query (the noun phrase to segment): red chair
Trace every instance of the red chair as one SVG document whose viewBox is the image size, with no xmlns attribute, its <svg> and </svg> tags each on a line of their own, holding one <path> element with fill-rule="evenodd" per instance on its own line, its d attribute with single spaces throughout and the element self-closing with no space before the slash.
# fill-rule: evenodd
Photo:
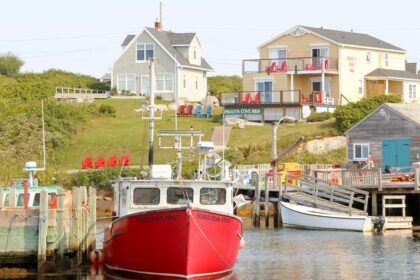
<svg viewBox="0 0 420 280">
<path fill-rule="evenodd" d="M 117 160 L 115 156 L 114 155 L 110 157 L 109 156 L 108 162 L 108 166 L 112 167 L 117 165 Z"/>
<path fill-rule="evenodd" d="M 104 167 L 106 162 L 105 161 L 104 157 L 99 157 L 95 162 L 95 168 L 97 168 Z"/>
<path fill-rule="evenodd" d="M 305 97 L 303 93 L 301 95 L 301 102 L 305 104 L 309 104 L 310 102 L 309 101 L 309 97 Z"/>
<path fill-rule="evenodd" d="M 92 158 L 90 157 L 85 157 L 83 161 L 82 162 L 82 168 L 85 169 L 92 168 Z"/>
<path fill-rule="evenodd" d="M 251 93 L 247 92 L 249 93 L 246 93 L 244 103 L 249 104 L 250 104 L 252 100 L 251 97 Z"/>
<path fill-rule="evenodd" d="M 321 104 L 322 102 L 322 92 L 316 92 L 315 95 L 315 103 L 317 103 Z"/>
<path fill-rule="evenodd" d="M 180 105 L 179 107 L 178 105 L 177 116 L 183 116 L 185 109 L 185 105 Z"/>
<path fill-rule="evenodd" d="M 286 61 L 283 61 L 280 68 L 280 72 L 287 72 L 287 65 Z"/>
<path fill-rule="evenodd" d="M 189 105 L 185 107 L 183 116 L 191 117 L 192 115 L 193 109 L 193 105 Z"/>
<path fill-rule="evenodd" d="M 124 155 L 119 161 L 119 165 L 124 166 L 129 166 L 129 157 L 126 155 Z"/>
<path fill-rule="evenodd" d="M 255 95 L 253 100 L 252 103 L 256 104 L 260 104 L 260 92 L 257 92 Z"/>
</svg>

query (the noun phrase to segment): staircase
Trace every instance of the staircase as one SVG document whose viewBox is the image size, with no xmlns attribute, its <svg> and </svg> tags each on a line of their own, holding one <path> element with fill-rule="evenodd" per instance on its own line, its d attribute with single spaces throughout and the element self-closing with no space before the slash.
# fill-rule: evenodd
<svg viewBox="0 0 420 280">
<path fill-rule="evenodd" d="M 231 129 L 233 128 L 224 126 L 224 142 L 223 139 L 223 127 L 221 126 L 217 127 L 215 127 L 213 133 L 211 140 L 214 144 L 214 152 L 217 152 L 222 150 L 227 146 L 231 131 Z"/>
</svg>

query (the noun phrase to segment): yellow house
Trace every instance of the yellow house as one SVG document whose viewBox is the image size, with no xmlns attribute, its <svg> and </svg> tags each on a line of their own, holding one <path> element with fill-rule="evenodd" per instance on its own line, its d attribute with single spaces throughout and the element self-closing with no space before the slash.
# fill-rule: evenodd
<svg viewBox="0 0 420 280">
<path fill-rule="evenodd" d="M 358 100 L 364 97 L 393 94 L 401 95 L 404 102 L 409 103 L 420 101 L 420 93 L 416 93 L 420 86 L 420 79 L 417 74 L 406 70 L 406 51 L 396 46 L 366 34 L 302 26 L 297 26 L 264 43 L 258 47 L 259 59 L 251 59 L 243 60 L 242 67 L 244 92 L 235 94 L 227 94 L 222 97 L 222 102 L 227 110 L 227 115 L 235 115 L 235 109 L 241 108 L 244 118 L 258 120 L 277 120 L 283 116 L 291 116 L 298 119 L 308 116 L 311 110 L 322 111 L 329 111 L 334 110 L 335 106 Z M 253 109 L 262 115 L 252 114 L 246 115 L 247 110 L 243 109 Z"/>
</svg>

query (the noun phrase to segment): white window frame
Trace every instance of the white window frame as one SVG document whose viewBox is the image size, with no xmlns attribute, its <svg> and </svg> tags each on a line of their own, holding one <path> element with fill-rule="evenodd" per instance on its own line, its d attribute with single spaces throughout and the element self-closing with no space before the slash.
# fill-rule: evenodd
<svg viewBox="0 0 420 280">
<path fill-rule="evenodd" d="M 287 54 L 288 52 L 287 47 L 271 47 L 273 48 L 269 48 L 269 52 L 270 64 L 270 66 L 272 62 L 276 62 L 278 67 L 280 68 L 283 62 L 283 61 L 287 61 Z M 279 53 L 280 51 L 284 51 L 284 57 L 279 57 Z"/>
<path fill-rule="evenodd" d="M 195 83 L 195 90 L 198 91 L 199 91 L 199 80 L 198 76 L 196 76 Z"/>
<path fill-rule="evenodd" d="M 122 74 L 118 74 L 117 77 L 117 90 L 118 92 L 122 92 L 123 90 L 128 91 L 127 89 L 128 87 L 128 81 L 127 76 L 129 75 L 133 75 L 134 77 L 134 90 L 130 91 L 135 93 L 137 88 L 136 81 L 137 77 L 135 73 L 126 73 Z M 125 82 L 125 86 L 122 90 L 119 86 L 121 79 L 124 75 L 125 79 L 124 77 Z"/>
<path fill-rule="evenodd" d="M 195 61 L 197 58 L 197 50 L 195 45 L 193 51 L 193 57 Z"/>
<path fill-rule="evenodd" d="M 368 62 L 372 62 L 373 60 L 373 56 L 371 51 L 367 51 L 366 54 L 366 61 Z"/>
<path fill-rule="evenodd" d="M 154 43 L 137 43 L 136 46 L 135 58 L 137 63 L 146 63 L 148 62 L 150 57 L 148 59 L 147 54 L 147 46 L 150 45 L 152 46 L 152 50 L 153 52 L 151 57 L 153 57 L 155 52 L 155 47 Z M 144 59 L 142 60 L 138 59 L 138 52 L 141 51 L 138 46 L 143 46 L 143 50 L 142 50 L 144 53 L 143 52 Z"/>
<path fill-rule="evenodd" d="M 416 84 L 409 84 L 409 99 L 416 99 Z"/>
<path fill-rule="evenodd" d="M 385 67 L 388 67 L 389 65 L 389 55 L 390 54 L 386 53 L 384 55 L 384 63 Z"/>
<path fill-rule="evenodd" d="M 364 94 L 364 87 L 363 80 L 358 80 L 358 91 L 359 95 L 363 96 Z"/>
<path fill-rule="evenodd" d="M 369 143 L 354 143 L 353 146 L 353 160 L 356 161 L 360 161 L 367 160 L 369 156 L 370 150 L 370 148 Z M 361 150 L 361 157 L 356 157 L 356 146 L 360 146 Z M 363 147 L 367 147 L 367 150 L 366 157 L 363 157 Z"/>
<path fill-rule="evenodd" d="M 140 93 L 143 95 L 149 95 L 150 93 L 150 79 L 149 75 L 141 75 L 140 86 Z M 147 90 L 143 85 L 144 79 L 146 79 L 148 81 L 147 84 Z M 143 90 L 146 89 L 146 91 Z"/>
<path fill-rule="evenodd" d="M 187 84 L 186 77 L 185 73 L 183 76 L 183 88 L 185 89 Z"/>
<path fill-rule="evenodd" d="M 160 74 L 156 74 L 156 92 L 161 93 L 166 93 L 173 92 L 174 90 L 174 77 L 173 73 L 158 73 Z M 159 88 L 158 84 L 158 80 L 163 76 L 162 83 L 163 84 L 162 88 Z M 169 83 L 168 84 L 169 79 L 166 78 L 169 77 L 170 77 L 170 83 L 171 87 L 172 88 L 168 89 Z"/>
</svg>

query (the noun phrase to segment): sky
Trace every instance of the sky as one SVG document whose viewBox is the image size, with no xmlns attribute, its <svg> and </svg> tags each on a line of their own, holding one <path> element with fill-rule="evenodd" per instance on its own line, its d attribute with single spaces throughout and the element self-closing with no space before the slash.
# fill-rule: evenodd
<svg viewBox="0 0 420 280">
<path fill-rule="evenodd" d="M 196 32 L 203 48 L 203 56 L 215 70 L 208 75 L 241 75 L 243 59 L 258 59 L 257 47 L 297 25 L 325 28 L 369 34 L 406 50 L 407 61 L 420 63 L 420 22 L 417 17 L 420 10 L 420 1 L 406 0 L 395 1 L 385 0 L 354 0 L 350 1 L 330 0 L 297 0 L 293 1 L 271 0 L 163 0 L 163 29 L 175 32 Z M 52 68 L 90 75 L 99 78 L 104 74 L 111 71 L 112 64 L 122 52 L 121 43 L 127 34 L 138 34 L 146 27 L 153 27 L 155 20 L 159 18 L 159 0 L 1 0 L 0 21 L 0 53 L 12 52 L 17 55 L 25 62 L 22 72 L 41 72 Z"/>
</svg>

